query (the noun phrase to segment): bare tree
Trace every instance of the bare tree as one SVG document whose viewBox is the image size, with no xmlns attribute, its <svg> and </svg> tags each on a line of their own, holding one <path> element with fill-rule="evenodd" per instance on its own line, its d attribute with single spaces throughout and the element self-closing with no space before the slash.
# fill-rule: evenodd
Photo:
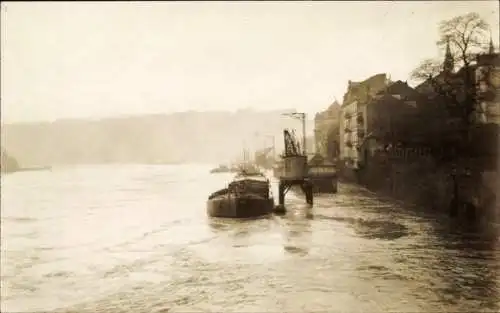
<svg viewBox="0 0 500 313">
<path fill-rule="evenodd" d="M 432 59 L 427 59 L 421 62 L 417 68 L 411 74 L 411 78 L 416 82 L 426 81 L 431 87 L 435 96 L 433 100 L 441 103 L 451 116 L 458 118 L 460 131 L 460 143 L 468 142 L 470 126 L 474 115 L 478 109 L 476 102 L 476 90 L 474 67 L 474 58 L 477 53 L 487 50 L 489 25 L 476 13 L 470 13 L 442 21 L 439 26 L 439 38 L 437 46 L 451 54 L 453 70 L 459 68 L 457 73 L 445 73 L 442 62 Z"/>
<path fill-rule="evenodd" d="M 428 79 L 431 80 L 437 76 L 442 72 L 442 63 L 438 60 L 429 58 L 422 61 L 411 73 L 411 78 L 419 83 Z"/>
<path fill-rule="evenodd" d="M 443 49 L 449 42 L 452 54 L 455 56 L 455 61 L 458 66 L 468 67 L 474 59 L 474 55 L 485 50 L 487 47 L 487 38 L 489 27 L 488 23 L 482 19 L 478 13 L 474 12 L 455 17 L 449 20 L 442 21 L 439 26 L 439 34 L 440 38 L 436 44 Z"/>
</svg>

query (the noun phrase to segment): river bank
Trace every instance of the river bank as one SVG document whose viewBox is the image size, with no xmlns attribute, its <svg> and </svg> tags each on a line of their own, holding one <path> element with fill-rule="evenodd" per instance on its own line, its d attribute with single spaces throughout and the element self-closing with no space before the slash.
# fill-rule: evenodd
<svg viewBox="0 0 500 313">
<path fill-rule="evenodd" d="M 21 167 L 4 171 L 1 172 L 2 175 L 8 174 L 12 174 L 20 172 L 26 172 L 45 171 L 51 171 L 53 167 L 49 166 L 44 166 L 46 167 Z"/>
<path fill-rule="evenodd" d="M 500 207 L 496 194 L 499 189 L 498 173 L 495 169 L 473 170 L 465 170 L 472 168 L 470 162 L 457 165 L 445 164 L 439 164 L 429 157 L 405 162 L 374 157 L 361 168 L 356 170 L 341 167 L 340 174 L 343 180 L 359 184 L 376 193 L 396 199 L 410 205 L 414 205 L 422 209 L 452 216 L 472 223 L 484 221 L 500 222 Z"/>
</svg>

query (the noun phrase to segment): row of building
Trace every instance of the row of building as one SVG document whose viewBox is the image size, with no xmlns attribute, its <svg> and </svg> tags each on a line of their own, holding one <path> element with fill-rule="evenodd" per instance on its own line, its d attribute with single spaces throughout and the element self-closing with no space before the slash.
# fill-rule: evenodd
<svg viewBox="0 0 500 313">
<path fill-rule="evenodd" d="M 435 82 L 455 82 L 458 87 L 463 76 L 463 68 L 456 72 L 452 55 L 448 46 L 441 72 L 437 75 L 426 80 L 414 88 L 405 81 L 392 81 L 387 74 L 377 74 L 361 82 L 349 81 L 342 103 L 335 102 L 324 111 L 315 115 L 315 138 L 316 152 L 325 158 L 340 161 L 346 167 L 355 169 L 360 167 L 369 155 L 378 149 L 387 148 L 387 144 L 396 142 L 411 144 L 425 148 L 425 141 L 444 129 L 443 124 L 449 127 L 458 121 L 457 115 L 450 114 L 450 107 L 445 108 L 440 99 L 439 94 L 442 90 L 436 91 Z M 477 55 L 476 62 L 468 68 L 473 71 L 477 95 L 474 123 L 479 123 L 500 125 L 500 99 L 498 91 L 500 90 L 500 54 L 495 52 L 491 42 L 488 53 Z M 489 97 L 483 96 L 490 93 Z"/>
</svg>

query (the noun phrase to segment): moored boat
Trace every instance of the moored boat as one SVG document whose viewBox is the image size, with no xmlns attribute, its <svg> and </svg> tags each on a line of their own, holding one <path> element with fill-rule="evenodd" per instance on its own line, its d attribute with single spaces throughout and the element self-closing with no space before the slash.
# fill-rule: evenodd
<svg viewBox="0 0 500 313">
<path fill-rule="evenodd" d="M 230 168 L 228 166 L 224 165 L 220 165 L 216 168 L 212 168 L 214 169 L 210 170 L 210 173 L 225 173 L 230 172 Z"/>
<path fill-rule="evenodd" d="M 230 167 L 226 165 L 219 165 L 219 166 L 210 170 L 210 173 L 233 173 L 238 172 L 239 169 L 237 167 L 233 166 Z"/>
<path fill-rule="evenodd" d="M 242 169 L 229 184 L 227 188 L 222 189 L 210 195 L 207 202 L 207 214 L 212 217 L 239 218 L 245 218 L 256 217 L 268 214 L 272 212 L 274 207 L 274 201 L 271 195 L 269 180 L 263 174 L 259 172 Z"/>
<path fill-rule="evenodd" d="M 337 193 L 337 175 L 336 166 L 331 162 L 327 160 L 320 155 L 316 154 L 308 163 L 308 176 L 313 185 L 313 191 L 316 193 Z"/>
</svg>

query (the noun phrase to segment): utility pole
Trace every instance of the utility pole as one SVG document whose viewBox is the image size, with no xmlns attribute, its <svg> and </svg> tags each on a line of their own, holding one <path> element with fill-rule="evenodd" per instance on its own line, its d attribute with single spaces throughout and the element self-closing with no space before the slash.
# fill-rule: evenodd
<svg viewBox="0 0 500 313">
<path fill-rule="evenodd" d="M 275 161 L 276 157 L 275 152 L 276 148 L 275 150 L 275 136 L 273 135 L 268 135 L 265 137 L 272 140 L 272 149 L 273 161 Z M 267 145 L 266 146 L 267 148 Z"/>
<path fill-rule="evenodd" d="M 266 139 L 271 139 L 272 141 L 272 149 L 273 161 L 277 160 L 276 159 L 275 136 L 273 135 L 268 135 L 262 134 L 258 132 L 257 131 L 254 135 L 257 137 L 260 136 L 264 137 Z M 267 143 L 265 140 L 264 143 L 263 147 L 264 149 L 268 148 Z"/>
<path fill-rule="evenodd" d="M 247 143 L 245 139 L 243 142 L 243 163 L 244 163 L 248 162 L 247 157 Z"/>
</svg>

